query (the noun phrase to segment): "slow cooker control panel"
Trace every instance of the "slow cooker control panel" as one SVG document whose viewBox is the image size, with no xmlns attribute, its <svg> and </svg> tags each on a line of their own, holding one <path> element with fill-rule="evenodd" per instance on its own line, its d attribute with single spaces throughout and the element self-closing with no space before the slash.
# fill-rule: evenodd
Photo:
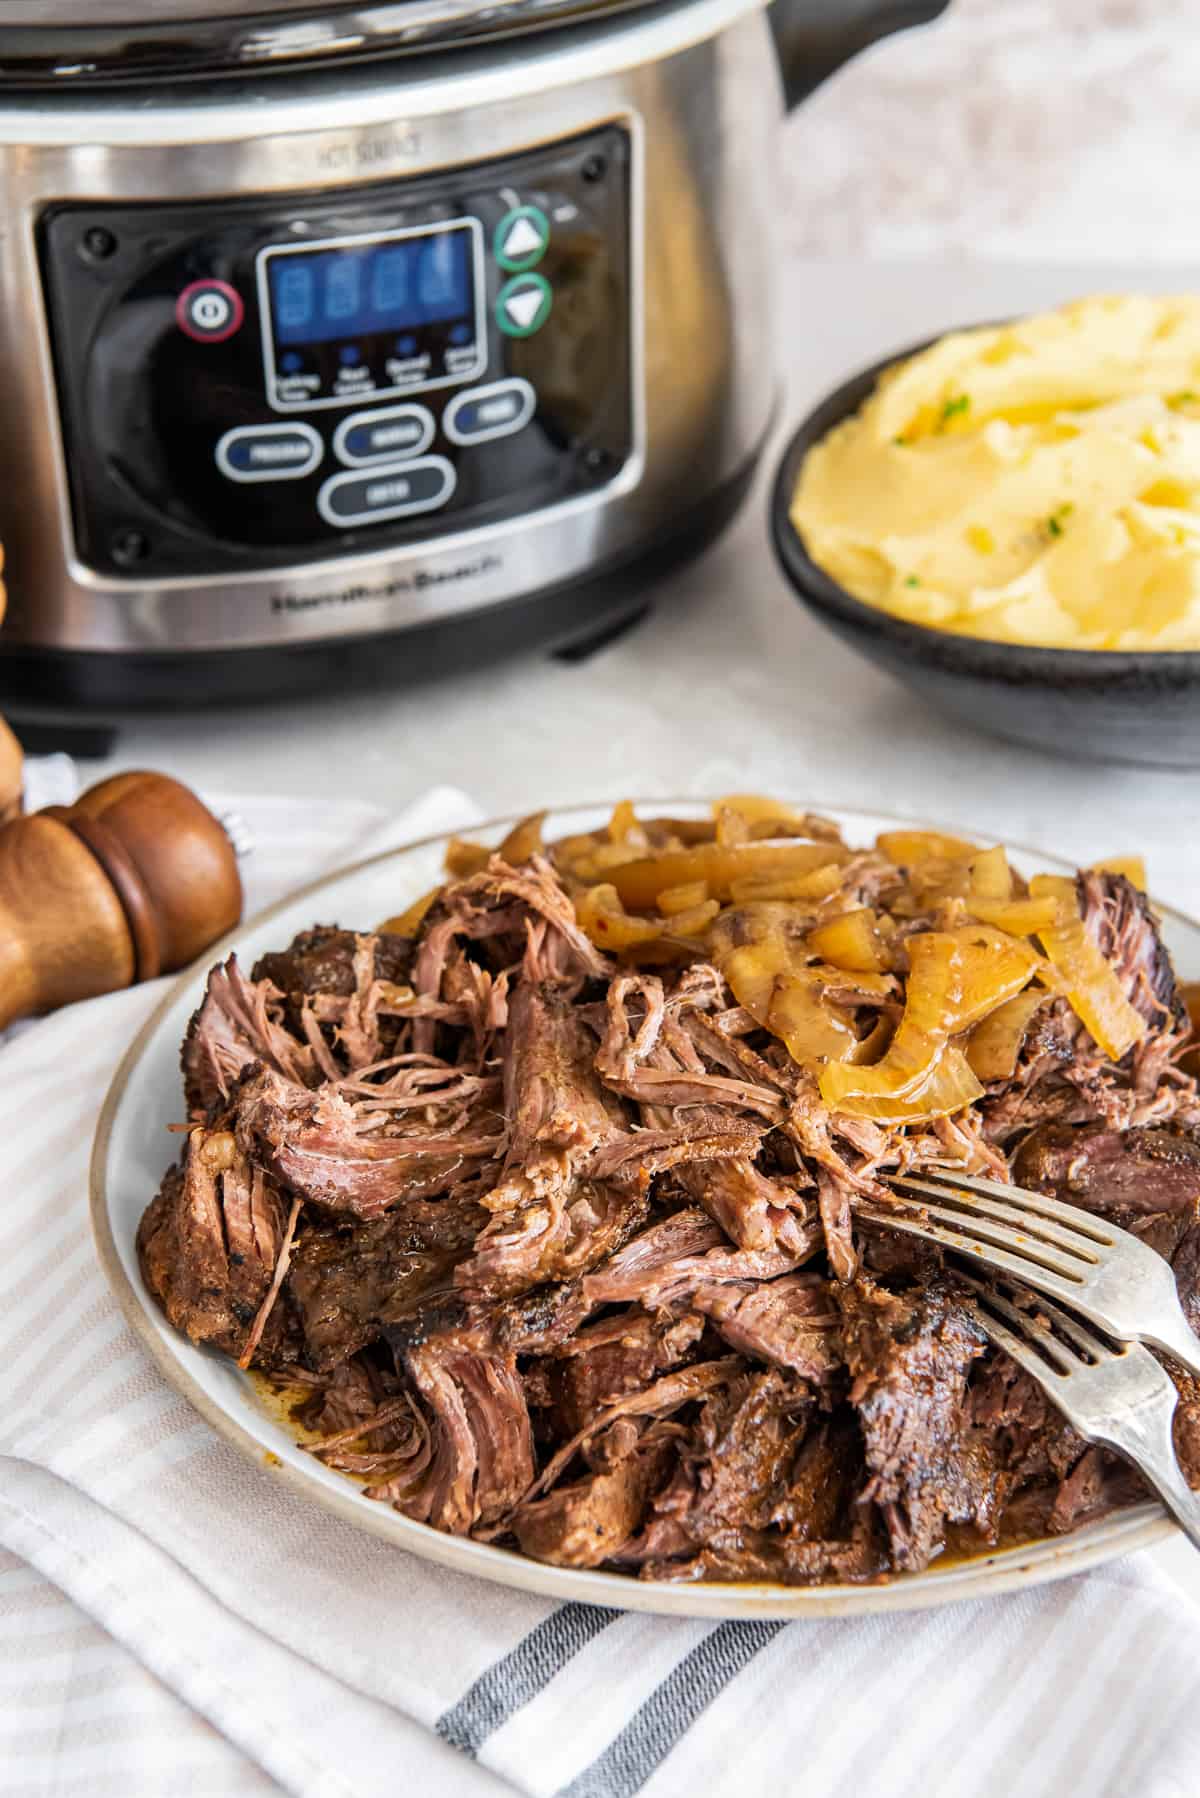
<svg viewBox="0 0 1200 1798">
<path fill-rule="evenodd" d="M 417 179 L 305 196 L 172 205 L 61 205 L 40 220 L 40 248 L 53 345 L 77 556 L 95 571 L 153 577 L 289 564 L 497 523 L 596 492 L 615 479 L 633 451 L 629 136 L 615 125 L 515 158 Z"/>
</svg>

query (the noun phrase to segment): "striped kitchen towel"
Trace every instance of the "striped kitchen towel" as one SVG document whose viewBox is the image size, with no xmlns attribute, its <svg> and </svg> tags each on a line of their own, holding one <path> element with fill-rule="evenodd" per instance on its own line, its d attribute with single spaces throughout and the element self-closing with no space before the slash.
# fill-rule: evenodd
<svg viewBox="0 0 1200 1798">
<path fill-rule="evenodd" d="M 324 1513 L 226 1446 L 160 1377 L 123 1321 L 94 1260 L 85 1207 L 91 1129 L 116 1059 L 158 995 L 144 988 L 57 1013 L 0 1051 L 0 1368 L 0 1794 L 300 1794 L 310 1798 L 353 1798 L 382 1785 L 431 1794 L 526 1794 L 530 1798 L 695 1798 L 696 1793 L 851 1790 L 867 1798 L 963 1793 L 1048 1798 L 1070 1787 L 1108 1798 L 1190 1798 L 1200 1757 L 1200 1614 L 1141 1557 L 1038 1591 L 911 1616 L 805 1623 L 672 1621 L 546 1601 L 434 1568 Z M 376 818 L 357 813 L 339 845 L 332 817 L 237 800 L 257 847 L 249 868 L 256 903 L 334 854 L 365 853 Z M 411 836 L 468 818 L 462 796 L 441 793 L 391 828 Z"/>
</svg>

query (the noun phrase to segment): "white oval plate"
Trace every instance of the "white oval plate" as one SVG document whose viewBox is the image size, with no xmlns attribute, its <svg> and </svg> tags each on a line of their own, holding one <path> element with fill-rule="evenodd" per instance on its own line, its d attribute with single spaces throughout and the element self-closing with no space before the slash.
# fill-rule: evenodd
<svg viewBox="0 0 1200 1798">
<path fill-rule="evenodd" d="M 134 1245 L 137 1224 L 173 1154 L 164 1126 L 180 1112 L 179 1048 L 190 1016 L 201 1000 L 207 968 L 235 948 L 244 966 L 319 920 L 365 929 L 400 910 L 443 877 L 444 835 L 355 864 L 309 886 L 240 927 L 177 980 L 128 1050 L 113 1080 L 99 1120 L 91 1166 L 90 1199 L 93 1229 L 101 1264 L 129 1321 L 166 1377 L 223 1437 L 292 1487 L 348 1521 L 434 1563 L 548 1597 L 665 1614 L 727 1618 L 828 1616 L 923 1608 L 1054 1580 L 1162 1540 L 1175 1529 L 1158 1505 L 1145 1504 L 1064 1537 L 1041 1540 L 895 1577 L 884 1584 L 790 1588 L 769 1584 L 670 1584 L 607 1573 L 554 1568 L 494 1546 L 448 1536 L 363 1496 L 359 1488 L 306 1453 L 231 1360 L 193 1345 L 169 1326 L 143 1284 Z M 1164 934 L 1182 977 L 1200 977 L 1200 924 L 1170 910 L 1164 914 Z M 913 820 L 813 806 L 840 822 L 850 843 L 869 843 L 879 831 Z M 611 808 L 592 806 L 559 810 L 547 822 L 550 836 L 593 829 L 605 821 Z M 1021 872 L 1062 871 L 1067 865 L 1033 852 L 1009 850 Z M 677 816 L 708 815 L 698 801 L 649 801 L 641 808 Z M 498 842 L 513 819 L 490 822 L 469 834 L 482 841 Z"/>
</svg>

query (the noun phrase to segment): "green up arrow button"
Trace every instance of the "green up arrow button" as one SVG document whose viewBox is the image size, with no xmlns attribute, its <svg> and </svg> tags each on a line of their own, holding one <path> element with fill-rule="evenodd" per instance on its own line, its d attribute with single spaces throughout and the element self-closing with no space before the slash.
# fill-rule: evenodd
<svg viewBox="0 0 1200 1798">
<path fill-rule="evenodd" d="M 495 230 L 493 244 L 496 260 L 503 269 L 512 272 L 526 271 L 542 259 L 549 242 L 550 226 L 546 214 L 534 205 L 524 205 L 511 210 L 502 217 Z"/>
</svg>

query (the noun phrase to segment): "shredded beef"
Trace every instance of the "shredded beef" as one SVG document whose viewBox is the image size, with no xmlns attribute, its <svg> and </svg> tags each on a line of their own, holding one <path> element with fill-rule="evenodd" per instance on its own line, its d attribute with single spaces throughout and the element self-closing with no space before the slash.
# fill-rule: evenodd
<svg viewBox="0 0 1200 1798">
<path fill-rule="evenodd" d="M 1013 1176 L 1016 1182 L 1092 1211 L 1124 1219 L 1126 1215 L 1179 1212 L 1195 1215 L 1200 1204 L 1200 1144 L 1190 1136 L 1165 1129 L 1133 1129 L 1118 1131 L 1099 1125 L 1076 1127 L 1049 1123 L 1030 1133 L 1013 1159 Z"/>
<path fill-rule="evenodd" d="M 1152 1026 L 1179 1029 L 1186 1025 L 1186 1013 L 1177 989 L 1174 971 L 1147 899 L 1125 876 L 1091 869 L 1078 875 L 1079 904 L 1089 933 L 1114 968 L 1130 1002 Z"/>
<path fill-rule="evenodd" d="M 242 1354 L 258 1311 L 267 1294 L 283 1238 L 283 1212 L 277 1187 L 242 1154 L 229 1131 L 196 1128 L 190 1133 L 181 1169 L 172 1169 L 140 1222 L 137 1245 L 144 1277 L 172 1324 L 196 1343 L 210 1345 L 236 1357 Z M 258 1353 L 259 1364 L 268 1365 L 286 1355 L 284 1309 L 276 1313 Z"/>
<path fill-rule="evenodd" d="M 576 1332 L 544 1366 L 547 1402 L 554 1409 L 556 1430 L 566 1437 L 575 1434 L 597 1414 L 629 1393 L 639 1391 L 662 1373 L 693 1358 L 704 1329 L 703 1315 L 687 1312 L 677 1320 L 668 1314 L 653 1318 L 638 1307 L 631 1307 L 623 1313 Z"/>
<path fill-rule="evenodd" d="M 862 1497 L 881 1507 L 896 1566 L 915 1572 L 926 1566 L 944 1540 L 945 1524 L 970 1522 L 989 1534 L 996 1523 L 995 1469 L 990 1441 L 972 1428 L 965 1403 L 968 1373 L 986 1344 L 981 1328 L 947 1282 L 939 1277 L 909 1294 L 890 1293 L 863 1278 L 854 1288 L 838 1287 L 846 1362 L 852 1381 L 849 1394 L 862 1426 L 869 1480 Z"/>
<path fill-rule="evenodd" d="M 640 1535 L 619 1556 L 653 1579 L 765 1579 L 789 1584 L 827 1577 L 858 1581 L 876 1576 L 887 1563 L 873 1521 L 854 1512 L 852 1493 L 862 1476 L 862 1450 L 851 1424 L 816 1417 L 806 1387 L 777 1371 L 748 1373 L 707 1399 L 673 1477 L 653 1501 Z"/>
<path fill-rule="evenodd" d="M 1059 1487 L 1047 1518 L 1047 1528 L 1054 1533 L 1063 1533 L 1086 1523 L 1097 1521 L 1123 1505 L 1127 1505 L 1147 1496 L 1147 1489 L 1133 1470 L 1101 1448 L 1091 1447 L 1086 1450 Z"/>
<path fill-rule="evenodd" d="M 963 917 L 962 897 L 928 899 L 880 849 L 839 857 L 798 900 L 716 898 L 721 908 L 703 945 L 672 932 L 694 895 L 665 896 L 649 948 L 601 952 L 580 925 L 579 882 L 546 852 L 517 867 L 497 857 L 437 895 L 415 938 L 318 926 L 244 973 L 233 956 L 213 970 L 181 1051 L 189 1130 L 137 1232 L 144 1280 L 175 1328 L 289 1390 L 310 1452 L 407 1516 L 559 1565 L 673 1580 L 870 1581 L 921 1570 L 946 1549 L 1077 1527 L 1142 1494 L 1123 1464 L 1079 1438 L 1029 1377 L 987 1343 L 940 1249 L 857 1226 L 856 1209 L 896 1171 L 938 1165 L 1013 1177 L 1133 1230 L 1172 1264 L 1185 1313 L 1200 1333 L 1200 1099 L 1186 1060 L 1186 1017 L 1152 909 L 1122 877 L 1086 872 L 1076 886 L 1082 920 L 1147 1029 L 1121 1063 L 1108 1062 L 1063 995 L 1048 990 L 1026 1025 L 1013 1073 L 963 1112 L 900 1125 L 828 1109 L 812 1059 L 797 1061 L 764 1021 L 762 988 L 742 985 L 724 952 L 762 942 L 814 969 L 870 1060 L 902 1012 L 909 940 Z M 829 967 L 806 946 L 813 926 L 857 906 L 879 909 L 884 978 Z M 1174 1368 L 1180 1465 L 1200 1488 L 1200 1383 Z M 716 828 L 658 819 L 628 838 L 630 854 L 712 841 Z M 625 854 L 619 830 L 583 841 L 601 882 Z M 723 845 L 763 835 L 732 806 L 722 817 Z M 827 840 L 821 821 L 790 817 L 777 834 Z"/>
<path fill-rule="evenodd" d="M 231 1097 L 230 1112 L 243 1151 L 258 1157 L 288 1189 L 318 1209 L 363 1218 L 377 1217 L 401 1201 L 426 1200 L 449 1191 L 469 1177 L 473 1169 L 494 1157 L 502 1139 L 494 1126 L 475 1132 L 414 1127 L 378 1128 L 376 1115 L 364 1116 L 333 1084 L 314 1094 L 290 1084 L 264 1067 L 252 1067 Z"/>
<path fill-rule="evenodd" d="M 299 1032 L 302 1000 L 319 995 L 349 998 L 356 990 L 355 952 L 359 939 L 354 933 L 334 926 L 318 926 L 297 935 L 285 951 L 263 955 L 254 966 L 251 977 L 255 981 L 269 981 L 285 997 L 289 1026 Z M 412 939 L 382 932 L 373 935 L 373 977 L 401 986 L 409 979 L 414 947 Z"/>
<path fill-rule="evenodd" d="M 806 1227 L 811 1219 L 811 1206 L 806 1196 L 779 1181 L 768 1178 L 747 1157 L 739 1156 L 710 1163 L 695 1161 L 681 1173 L 681 1183 L 738 1246 L 750 1250 L 779 1247 L 801 1257 L 807 1245 Z"/>
<path fill-rule="evenodd" d="M 411 1200 L 399 1215 L 339 1226 L 316 1222 L 308 1228 L 293 1257 L 287 1284 L 304 1332 L 306 1363 L 318 1372 L 329 1369 L 378 1338 L 387 1323 L 412 1311 L 416 1301 L 448 1290 L 456 1260 L 470 1248 L 486 1216 L 473 1199 Z"/>
<path fill-rule="evenodd" d="M 475 1297 L 505 1297 L 549 1280 L 561 1280 L 585 1273 L 621 1246 L 646 1215 L 646 1200 L 639 1191 L 611 1184 L 577 1180 L 565 1189 L 526 1199 L 518 1208 L 497 1212 L 478 1236 L 472 1255 L 455 1269 L 455 1281 Z"/>
<path fill-rule="evenodd" d="M 211 969 L 203 1002 L 190 1021 L 181 1052 L 185 1097 L 191 1117 L 202 1119 L 225 1099 L 245 1071 L 260 1063 L 289 1081 L 306 1086 L 315 1084 L 321 1072 L 311 1046 L 294 1037 L 282 1023 L 279 993 L 268 980 L 246 980 L 234 955 L 227 962 Z"/>
<path fill-rule="evenodd" d="M 818 1386 L 830 1383 L 843 1365 L 839 1312 L 826 1284 L 817 1274 L 800 1273 L 761 1283 L 741 1282 L 697 1286 L 689 1301 L 698 1313 L 707 1317 L 728 1346 L 757 1361 L 763 1361 L 801 1375 Z"/>
<path fill-rule="evenodd" d="M 610 1467 L 590 1474 L 578 1482 L 559 1486 L 549 1495 L 522 1508 L 516 1516 L 515 1531 L 521 1550 L 534 1558 L 562 1566 L 597 1567 L 618 1556 L 641 1524 L 649 1497 L 672 1463 L 674 1443 L 669 1439 L 634 1443 L 627 1454 Z"/>
<path fill-rule="evenodd" d="M 415 1458 L 388 1482 L 385 1495 L 404 1513 L 453 1534 L 466 1534 L 477 1524 L 486 1524 L 509 1511 L 531 1482 L 534 1470 L 531 1431 L 523 1389 L 513 1357 L 472 1353 L 433 1341 L 406 1356 L 406 1370 L 425 1412 L 429 1457 Z"/>
</svg>

